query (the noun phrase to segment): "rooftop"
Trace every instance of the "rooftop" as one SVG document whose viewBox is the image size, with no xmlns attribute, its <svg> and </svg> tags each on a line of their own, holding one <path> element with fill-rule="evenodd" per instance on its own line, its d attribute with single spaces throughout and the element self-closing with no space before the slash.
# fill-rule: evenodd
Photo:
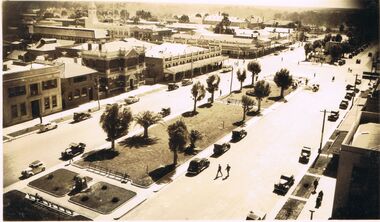
<svg viewBox="0 0 380 222">
<path fill-rule="evenodd" d="M 63 72 L 61 77 L 64 78 L 70 78 L 78 76 L 90 74 L 98 72 L 97 71 L 88 67 L 81 65 L 81 58 L 77 58 L 61 57 L 54 61 L 55 62 L 64 64 L 64 72 Z"/>
<path fill-rule="evenodd" d="M 30 63 L 26 63 L 13 61 L 7 61 L 2 63 L 4 64 L 2 65 L 7 65 L 7 70 L 3 72 L 4 76 L 6 74 L 11 74 L 13 73 L 26 71 L 39 69 L 48 67 L 52 67 L 52 66 L 45 64 L 38 63 L 34 62 Z"/>
<path fill-rule="evenodd" d="M 40 41 L 30 47 L 29 50 L 36 51 L 54 51 L 56 48 L 57 47 L 74 45 L 75 41 L 70 40 L 66 40 L 42 38 Z"/>
<path fill-rule="evenodd" d="M 150 57 L 161 58 L 175 56 L 182 55 L 195 52 L 203 51 L 207 50 L 205 48 L 197 47 L 184 44 L 172 43 L 163 43 L 163 44 L 155 46 L 150 49 L 146 52 L 146 57 Z"/>
<path fill-rule="evenodd" d="M 223 17 L 222 15 L 209 15 L 204 18 L 204 21 L 222 21 Z M 228 17 L 228 18 L 230 22 L 239 23 L 243 23 L 246 21 L 237 17 L 229 16 Z"/>
<path fill-rule="evenodd" d="M 107 36 L 108 32 L 106 30 L 100 29 L 85 28 L 81 27 L 67 26 L 67 27 L 62 26 L 58 26 L 42 25 L 35 25 L 35 27 L 46 28 L 56 29 L 71 30 L 78 30 L 85 31 L 94 32 L 95 36 L 93 37 L 97 39 L 100 38 L 107 38 Z"/>
<path fill-rule="evenodd" d="M 357 129 L 354 135 L 351 146 L 352 145 L 353 146 L 374 150 L 376 150 L 380 151 L 380 124 L 378 123 L 366 123 L 364 124 L 360 124 Z"/>
<path fill-rule="evenodd" d="M 146 50 L 156 46 L 156 44 L 151 43 L 135 39 L 136 38 L 124 38 L 123 40 L 119 40 L 110 42 L 103 43 L 102 50 L 102 51 L 113 52 L 121 50 L 119 49 L 126 50 L 134 48 L 143 48 Z M 85 44 L 81 44 L 71 48 L 76 49 L 88 50 L 88 44 L 90 43 L 83 43 Z M 99 50 L 99 44 L 95 43 L 92 43 L 92 51 L 96 51 Z"/>
</svg>

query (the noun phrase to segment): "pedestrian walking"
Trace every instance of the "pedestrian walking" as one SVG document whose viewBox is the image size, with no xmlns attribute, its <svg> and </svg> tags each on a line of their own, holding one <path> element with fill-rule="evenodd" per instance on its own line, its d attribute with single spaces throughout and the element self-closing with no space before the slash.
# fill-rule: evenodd
<svg viewBox="0 0 380 222">
<path fill-rule="evenodd" d="M 39 114 L 40 124 L 42 124 L 42 116 L 40 115 Z"/>
<path fill-rule="evenodd" d="M 220 88 L 220 97 L 222 94 L 222 90 Z"/>
<path fill-rule="evenodd" d="M 219 176 L 219 172 L 221 175 L 222 176 L 223 176 L 222 171 L 221 165 L 219 163 L 218 168 L 218 169 L 216 177 L 217 179 Z"/>
<path fill-rule="evenodd" d="M 226 177 L 229 177 L 229 173 L 231 168 L 229 164 L 228 163 L 226 167 L 227 175 Z"/>
<path fill-rule="evenodd" d="M 332 82 L 334 82 L 335 78 L 335 76 L 332 77 Z"/>
<path fill-rule="evenodd" d="M 313 193 L 315 194 L 319 183 L 317 179 L 315 179 L 313 183 L 314 189 Z"/>
<path fill-rule="evenodd" d="M 314 77 L 316 77 L 316 73 L 314 73 Z"/>
</svg>

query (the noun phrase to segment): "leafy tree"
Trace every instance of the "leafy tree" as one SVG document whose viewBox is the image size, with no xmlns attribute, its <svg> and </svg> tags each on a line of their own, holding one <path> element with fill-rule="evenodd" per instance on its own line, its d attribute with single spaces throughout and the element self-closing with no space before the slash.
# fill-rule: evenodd
<svg viewBox="0 0 380 222">
<path fill-rule="evenodd" d="M 254 80 L 255 76 L 259 74 L 261 71 L 261 67 L 260 63 L 259 63 L 256 61 L 252 61 L 248 63 L 247 67 L 248 71 L 250 71 L 252 74 L 252 85 L 254 85 Z"/>
<path fill-rule="evenodd" d="M 136 13 L 136 17 L 138 17 L 145 20 L 150 20 L 152 17 L 151 13 L 148 11 L 141 10 L 137 10 Z"/>
<path fill-rule="evenodd" d="M 197 17 L 203 18 L 202 17 L 202 15 L 198 13 L 194 16 Z"/>
<path fill-rule="evenodd" d="M 275 74 L 274 78 L 274 82 L 275 82 L 277 86 L 281 88 L 281 92 L 280 96 L 281 98 L 285 97 L 283 95 L 284 90 L 289 88 L 291 85 L 293 80 L 291 75 L 290 75 L 288 70 L 283 68 Z"/>
<path fill-rule="evenodd" d="M 139 17 L 135 16 L 134 18 L 133 16 L 133 24 L 138 24 L 140 20 Z"/>
<path fill-rule="evenodd" d="M 324 43 L 329 42 L 331 40 L 332 36 L 331 34 L 327 34 L 327 36 L 326 34 L 323 40 Z"/>
<path fill-rule="evenodd" d="M 211 103 L 215 102 L 214 101 L 214 95 L 215 91 L 217 91 L 219 86 L 220 80 L 220 79 L 219 75 L 216 74 L 209 76 L 206 81 L 207 85 L 206 91 L 207 90 L 210 94 L 211 92 Z"/>
<path fill-rule="evenodd" d="M 67 16 L 68 14 L 66 10 L 62 10 L 61 15 L 63 17 Z"/>
<path fill-rule="evenodd" d="M 102 128 L 107 134 L 108 137 L 111 141 L 111 148 L 114 149 L 115 147 L 115 139 L 119 137 L 120 135 L 127 134 L 129 126 L 133 119 L 131 111 L 129 107 L 124 107 L 115 103 L 108 107 L 106 109 L 100 118 L 100 124 Z"/>
<path fill-rule="evenodd" d="M 261 80 L 257 82 L 254 87 L 255 97 L 257 98 L 258 102 L 258 112 L 260 112 L 261 104 L 262 99 L 270 95 L 271 91 L 269 83 L 264 80 Z"/>
<path fill-rule="evenodd" d="M 233 30 L 229 28 L 231 24 L 231 23 L 228 17 L 229 15 L 226 13 L 222 13 L 223 18 L 216 26 L 214 30 L 215 33 L 224 34 L 233 34 Z"/>
<path fill-rule="evenodd" d="M 254 99 L 249 97 L 250 96 L 243 95 L 242 98 L 241 102 L 242 102 L 243 113 L 243 117 L 242 121 L 244 122 L 246 117 L 246 113 L 254 107 L 252 106 L 256 104 L 255 103 Z"/>
<path fill-rule="evenodd" d="M 127 10 L 123 9 L 122 9 L 120 13 L 121 18 L 123 18 L 125 20 L 129 18 L 129 14 Z"/>
<path fill-rule="evenodd" d="M 343 24 L 342 23 L 339 27 L 339 31 L 342 32 L 343 32 L 345 28 Z"/>
<path fill-rule="evenodd" d="M 137 124 L 141 125 L 144 129 L 144 138 L 148 138 L 148 129 L 150 126 L 155 124 L 161 121 L 162 120 L 162 116 L 151 111 L 143 111 L 145 112 L 141 112 L 134 117 L 135 120 Z"/>
<path fill-rule="evenodd" d="M 202 140 L 203 139 L 203 135 L 197 130 L 191 130 L 189 136 L 190 144 L 189 148 L 189 152 L 192 153 L 194 152 L 195 144 L 198 140 Z"/>
<path fill-rule="evenodd" d="M 329 50 L 329 54 L 330 54 L 332 58 L 332 62 L 336 61 L 341 57 L 342 51 L 342 47 L 339 45 L 335 45 L 335 44 L 331 46 Z"/>
<path fill-rule="evenodd" d="M 188 140 L 189 135 L 186 124 L 185 124 L 183 120 L 177 120 L 176 122 L 168 126 L 167 130 L 169 137 L 169 148 L 173 153 L 173 164 L 177 166 L 178 160 L 178 151 L 182 151 Z"/>
<path fill-rule="evenodd" d="M 193 113 L 196 113 L 196 107 L 197 101 L 198 101 L 202 100 L 205 96 L 206 93 L 205 86 L 198 81 L 198 82 L 193 85 L 191 91 L 194 101 L 194 106 Z"/>
<path fill-rule="evenodd" d="M 237 78 L 240 83 L 241 87 L 240 86 L 240 90 L 242 90 L 243 83 L 246 78 L 246 70 L 244 69 L 242 73 L 240 70 L 240 68 L 237 72 Z"/>
<path fill-rule="evenodd" d="M 339 34 L 338 33 L 335 37 L 335 41 L 337 42 L 341 42 L 342 40 L 342 36 Z"/>
<path fill-rule="evenodd" d="M 313 43 L 313 48 L 314 50 L 318 48 L 321 48 L 322 46 L 322 42 L 319 40 L 315 40 Z"/>
<path fill-rule="evenodd" d="M 182 23 L 189 23 L 190 22 L 189 18 L 190 17 L 186 15 L 182 15 L 179 19 L 179 22 Z"/>
<path fill-rule="evenodd" d="M 308 59 L 307 55 L 313 50 L 313 47 L 309 41 L 308 44 L 307 42 L 304 46 L 306 60 L 305 58 L 306 62 Z"/>
</svg>

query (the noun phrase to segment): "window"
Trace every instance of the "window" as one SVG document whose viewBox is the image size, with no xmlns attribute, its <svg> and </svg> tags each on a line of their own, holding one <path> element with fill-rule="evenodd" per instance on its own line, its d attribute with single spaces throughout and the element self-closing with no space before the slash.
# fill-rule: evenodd
<svg viewBox="0 0 380 222">
<path fill-rule="evenodd" d="M 26 87 L 24 86 L 15 86 L 17 87 L 8 88 L 8 97 L 13 97 L 23 95 L 27 94 L 26 93 Z"/>
<path fill-rule="evenodd" d="M 73 95 L 72 92 L 69 92 L 68 96 L 68 100 L 71 101 L 73 99 Z"/>
<path fill-rule="evenodd" d="M 57 107 L 57 96 L 55 95 L 53 96 L 52 97 L 52 106 L 53 108 Z"/>
<path fill-rule="evenodd" d="M 26 103 L 21 103 L 20 106 L 20 110 L 21 116 L 23 116 L 27 115 L 26 108 Z"/>
<path fill-rule="evenodd" d="M 74 93 L 74 99 L 76 99 L 80 97 L 80 90 L 78 89 L 76 89 Z"/>
<path fill-rule="evenodd" d="M 49 97 L 45 97 L 44 100 L 44 104 L 45 110 L 50 109 L 50 98 Z"/>
<path fill-rule="evenodd" d="M 52 89 L 57 87 L 57 80 L 55 79 L 53 80 L 43 81 L 42 84 L 43 91 L 44 90 Z"/>
<path fill-rule="evenodd" d="M 74 77 L 73 80 L 74 83 L 82 82 L 87 80 L 87 76 L 85 75 L 83 76 Z"/>
<path fill-rule="evenodd" d="M 36 82 L 35 84 L 31 84 L 30 87 L 30 92 L 31 96 L 38 95 L 38 85 Z"/>
<path fill-rule="evenodd" d="M 17 105 L 12 105 L 11 108 L 11 114 L 12 118 L 17 118 L 18 116 L 18 112 Z"/>
<path fill-rule="evenodd" d="M 88 96 L 87 95 L 87 88 L 83 87 L 82 90 L 81 96 L 84 97 Z"/>
</svg>

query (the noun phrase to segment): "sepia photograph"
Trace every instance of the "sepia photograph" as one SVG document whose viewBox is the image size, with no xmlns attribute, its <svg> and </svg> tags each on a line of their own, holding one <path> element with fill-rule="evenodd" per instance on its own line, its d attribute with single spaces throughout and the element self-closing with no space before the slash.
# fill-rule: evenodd
<svg viewBox="0 0 380 222">
<path fill-rule="evenodd" d="M 297 220 L 301 221 L 354 220 L 380 220 L 380 113 L 379 0 L 125 0 L 37 1 L 2 0 L 2 7 L 2 149 L 2 221 L 41 221 L 210 220 Z"/>
</svg>

